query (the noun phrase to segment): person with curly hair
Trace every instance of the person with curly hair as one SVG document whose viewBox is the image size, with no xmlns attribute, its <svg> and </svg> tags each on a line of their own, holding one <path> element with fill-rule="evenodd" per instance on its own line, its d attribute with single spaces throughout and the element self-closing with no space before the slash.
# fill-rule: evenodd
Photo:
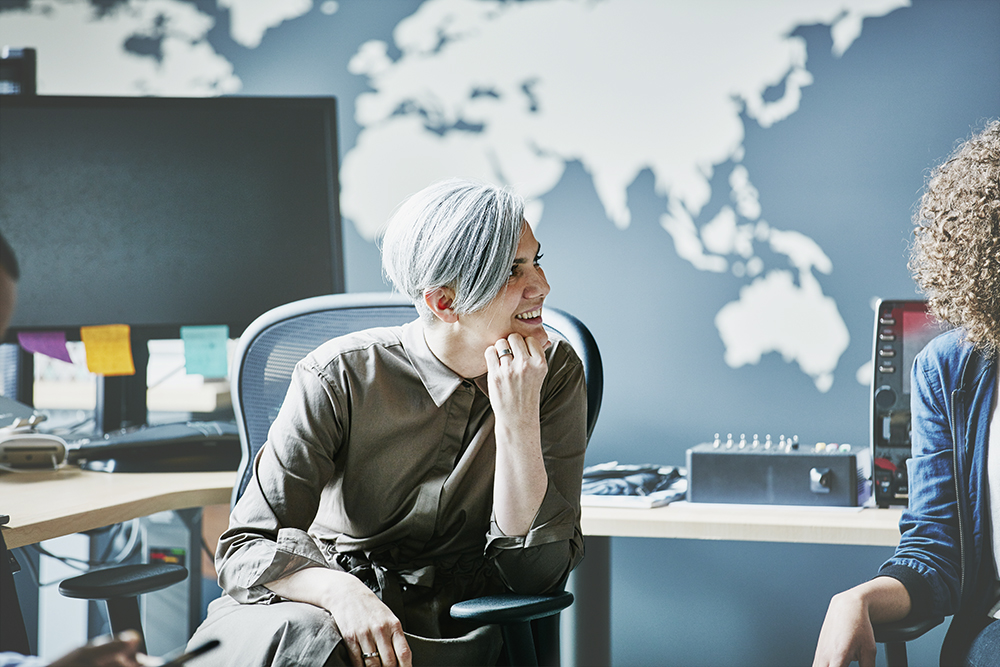
<svg viewBox="0 0 1000 667">
<path fill-rule="evenodd" d="M 998 383 L 997 354 L 1000 349 L 1000 121 L 994 121 L 956 150 L 952 157 L 933 171 L 917 212 L 915 236 L 909 266 L 934 316 L 956 327 L 932 340 L 916 358 L 912 371 L 911 415 L 912 457 L 908 462 L 909 506 L 902 514 L 900 546 L 874 579 L 832 597 L 816 646 L 814 667 L 845 665 L 856 660 L 863 667 L 875 665 L 873 623 L 955 614 L 941 650 L 941 665 L 1000 665 L 1000 509 L 1000 412 L 997 408 Z"/>
</svg>

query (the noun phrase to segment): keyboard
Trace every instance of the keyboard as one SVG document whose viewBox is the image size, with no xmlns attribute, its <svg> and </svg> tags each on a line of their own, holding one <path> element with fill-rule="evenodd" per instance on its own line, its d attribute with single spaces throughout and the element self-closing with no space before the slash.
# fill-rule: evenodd
<svg viewBox="0 0 1000 667">
<path fill-rule="evenodd" d="M 223 421 L 191 422 L 146 426 L 134 430 L 70 442 L 66 460 L 85 469 L 104 472 L 185 472 L 237 470 L 243 454 L 236 423 Z"/>
</svg>

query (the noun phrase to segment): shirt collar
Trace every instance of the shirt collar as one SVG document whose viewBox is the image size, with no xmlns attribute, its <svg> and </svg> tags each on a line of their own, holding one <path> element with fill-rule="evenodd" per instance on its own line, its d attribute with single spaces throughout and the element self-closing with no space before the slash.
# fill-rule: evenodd
<svg viewBox="0 0 1000 667">
<path fill-rule="evenodd" d="M 438 407 L 442 406 L 458 387 L 462 385 L 464 379 L 449 368 L 434 355 L 427 344 L 424 335 L 424 325 L 419 319 L 402 326 L 401 337 L 404 351 L 412 366 L 418 375 L 432 399 Z"/>
</svg>

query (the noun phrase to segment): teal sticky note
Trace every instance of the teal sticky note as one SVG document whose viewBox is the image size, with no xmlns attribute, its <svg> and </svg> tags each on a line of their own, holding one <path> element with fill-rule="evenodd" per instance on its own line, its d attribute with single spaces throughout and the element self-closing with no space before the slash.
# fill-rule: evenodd
<svg viewBox="0 0 1000 667">
<path fill-rule="evenodd" d="M 207 378 L 223 378 L 227 376 L 228 364 L 227 345 L 229 330 L 227 325 L 211 326 L 182 326 L 180 332 L 184 347 L 185 361 L 185 366 L 187 374 L 200 374 Z"/>
</svg>

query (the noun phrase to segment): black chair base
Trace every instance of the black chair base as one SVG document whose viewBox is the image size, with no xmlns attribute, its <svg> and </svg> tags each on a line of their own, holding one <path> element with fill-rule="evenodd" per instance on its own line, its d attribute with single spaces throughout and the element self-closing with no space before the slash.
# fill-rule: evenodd
<svg viewBox="0 0 1000 667">
<path fill-rule="evenodd" d="M 457 619 L 468 620 L 480 625 L 500 624 L 509 666 L 536 667 L 539 663 L 539 653 L 530 622 L 549 618 L 559 613 L 573 603 L 573 595 L 565 591 L 556 594 L 531 596 L 511 594 L 481 597 L 456 603 L 451 608 L 451 616 Z M 558 664 L 558 642 L 549 642 L 548 650 L 542 650 L 541 660 L 547 663 Z M 555 657 L 544 655 L 551 652 L 552 648 L 556 649 Z"/>
<path fill-rule="evenodd" d="M 906 642 L 916 639 L 943 622 L 943 617 L 933 617 L 914 620 L 909 618 L 893 622 L 874 625 L 875 641 L 885 645 L 887 667 L 907 667 L 908 663 L 906 648 Z"/>
</svg>

